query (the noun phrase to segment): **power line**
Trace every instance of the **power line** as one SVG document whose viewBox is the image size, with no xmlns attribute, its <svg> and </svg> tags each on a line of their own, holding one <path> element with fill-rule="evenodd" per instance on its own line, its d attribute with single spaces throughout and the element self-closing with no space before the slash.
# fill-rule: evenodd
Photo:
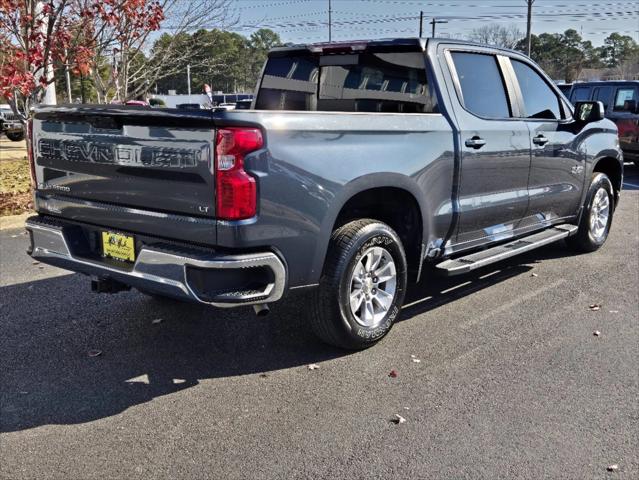
<svg viewBox="0 0 639 480">
<path fill-rule="evenodd" d="M 570 13 L 553 15 L 546 19 L 543 14 L 536 14 L 535 17 L 543 17 L 545 22 L 554 22 L 556 17 L 579 19 L 579 21 L 600 21 L 605 17 L 623 18 L 630 19 L 638 18 L 639 11 L 620 11 L 614 12 Z M 304 22 L 293 22 L 248 24 L 240 25 L 232 30 L 239 30 L 261 28 L 287 29 L 283 31 L 292 32 L 298 29 L 313 28 L 326 28 L 327 23 L 322 21 L 308 21 Z M 386 23 L 396 23 L 419 20 L 419 16 L 413 15 L 398 17 L 389 17 L 368 19 L 348 20 L 333 21 L 331 26 L 376 25 Z M 490 20 L 494 21 L 523 19 L 527 16 L 523 14 L 507 14 L 502 15 L 461 16 L 455 15 L 438 15 L 437 18 L 442 20 L 469 21 L 475 21 Z"/>
</svg>

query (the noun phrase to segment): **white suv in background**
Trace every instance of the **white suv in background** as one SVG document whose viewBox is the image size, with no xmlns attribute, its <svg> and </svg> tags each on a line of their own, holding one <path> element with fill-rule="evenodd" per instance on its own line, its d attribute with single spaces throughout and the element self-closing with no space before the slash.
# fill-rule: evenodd
<svg viewBox="0 0 639 480">
<path fill-rule="evenodd" d="M 10 106 L 6 104 L 2 104 L 0 107 L 0 128 L 1 132 L 6 134 L 9 139 L 13 141 L 20 141 L 24 139 L 24 128 L 17 115 L 12 110 Z"/>
</svg>

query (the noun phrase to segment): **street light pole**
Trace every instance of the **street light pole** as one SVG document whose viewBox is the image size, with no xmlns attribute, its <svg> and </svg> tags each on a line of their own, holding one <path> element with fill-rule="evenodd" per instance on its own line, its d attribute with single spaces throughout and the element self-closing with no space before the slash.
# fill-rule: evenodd
<svg viewBox="0 0 639 480">
<path fill-rule="evenodd" d="M 332 4 L 331 0 L 328 0 L 328 38 L 329 44 L 332 40 Z"/>
<path fill-rule="evenodd" d="M 438 20 L 435 18 L 433 18 L 430 23 L 432 26 L 432 38 L 436 37 L 435 36 L 435 34 L 436 24 L 444 24 L 449 22 L 445 20 Z"/>
</svg>

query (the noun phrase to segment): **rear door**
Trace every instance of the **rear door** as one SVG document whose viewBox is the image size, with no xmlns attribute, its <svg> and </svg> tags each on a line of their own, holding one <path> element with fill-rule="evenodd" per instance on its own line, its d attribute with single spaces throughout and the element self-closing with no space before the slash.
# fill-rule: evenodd
<svg viewBox="0 0 639 480">
<path fill-rule="evenodd" d="M 528 202 L 528 179 L 530 164 L 530 137 L 526 122 L 519 119 L 510 98 L 509 79 L 505 78 L 501 66 L 503 59 L 487 49 L 465 47 L 459 50 L 452 46 L 445 52 L 456 90 L 451 96 L 460 133 L 461 167 L 458 199 L 460 212 L 456 240 L 459 249 L 508 238 L 515 234 L 527 210 Z"/>
<path fill-rule="evenodd" d="M 571 114 L 557 92 L 551 87 L 552 83 L 535 67 L 522 59 L 511 58 L 509 63 L 514 73 L 515 85 L 520 103 L 519 111 L 529 128 L 532 147 L 532 160 L 528 187 L 530 198 L 529 210 L 523 223 L 535 227 L 545 226 L 560 219 L 573 216 L 578 209 L 584 183 L 585 169 L 585 152 L 578 151 L 575 142 L 576 134 Z"/>
</svg>

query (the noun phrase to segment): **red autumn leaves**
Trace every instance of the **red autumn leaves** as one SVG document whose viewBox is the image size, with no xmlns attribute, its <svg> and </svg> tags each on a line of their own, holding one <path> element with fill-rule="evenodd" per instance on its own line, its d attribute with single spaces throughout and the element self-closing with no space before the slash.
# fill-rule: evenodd
<svg viewBox="0 0 639 480">
<path fill-rule="evenodd" d="M 24 0 L 0 0 L 0 40 L 4 48 L 0 55 L 0 95 L 11 99 L 16 94 L 27 97 L 34 94 L 38 88 L 44 89 L 49 82 L 43 70 L 48 65 L 58 66 L 67 64 L 76 75 L 88 75 L 94 66 L 96 46 L 109 42 L 120 46 L 158 29 L 165 15 L 162 6 L 158 1 L 138 0 L 51 0 L 44 2 Z"/>
</svg>

